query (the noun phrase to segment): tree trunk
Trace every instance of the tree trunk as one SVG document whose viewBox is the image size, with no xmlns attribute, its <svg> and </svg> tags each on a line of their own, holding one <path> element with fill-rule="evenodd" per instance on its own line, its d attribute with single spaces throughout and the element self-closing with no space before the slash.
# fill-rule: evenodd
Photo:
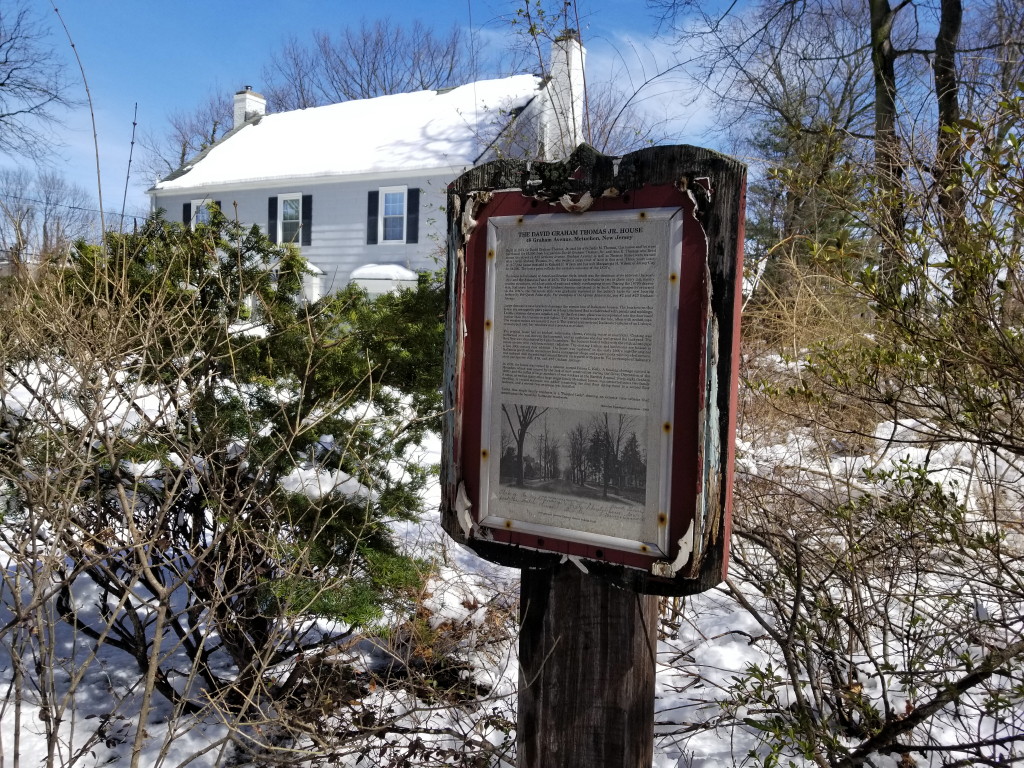
<svg viewBox="0 0 1024 768">
<path fill-rule="evenodd" d="M 959 132 L 960 108 L 956 53 L 962 22 L 962 0 L 941 0 L 939 27 L 935 44 L 935 60 L 934 64 L 938 122 L 934 179 L 938 190 L 938 196 L 945 232 L 950 241 L 949 246 L 956 248 L 959 241 L 958 233 L 962 223 L 964 194 L 958 171 L 962 160 L 962 151 Z"/>
<path fill-rule="evenodd" d="M 524 451 L 525 447 L 526 429 L 524 428 L 517 434 L 517 468 L 516 485 L 520 487 L 524 486 L 525 481 Z"/>
<path fill-rule="evenodd" d="M 897 245 L 902 241 L 905 224 L 905 216 L 902 183 L 904 169 L 897 131 L 896 82 L 895 66 L 896 52 L 890 37 L 896 14 L 887 0 L 868 0 L 870 16 L 875 123 L 875 170 L 883 205 L 879 219 L 881 240 L 881 266 L 883 275 L 889 277 L 893 274 L 898 251 Z"/>
</svg>

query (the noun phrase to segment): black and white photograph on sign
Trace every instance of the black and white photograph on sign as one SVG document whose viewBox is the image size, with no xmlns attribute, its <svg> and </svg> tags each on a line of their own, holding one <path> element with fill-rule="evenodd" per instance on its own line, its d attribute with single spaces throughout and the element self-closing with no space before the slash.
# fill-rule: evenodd
<svg viewBox="0 0 1024 768">
<path fill-rule="evenodd" d="M 488 448 L 482 460 L 482 524 L 555 536 L 575 541 L 653 551 L 666 548 L 671 452 L 670 429 L 664 429 L 672 417 L 682 222 L 680 209 L 496 217 L 489 219 L 482 444 Z"/>
<path fill-rule="evenodd" d="M 636 414 L 580 411 L 504 402 L 501 409 L 504 417 L 501 435 L 500 485 L 591 500 L 600 500 L 643 508 L 646 503 L 647 468 L 645 447 L 646 417 Z"/>
</svg>

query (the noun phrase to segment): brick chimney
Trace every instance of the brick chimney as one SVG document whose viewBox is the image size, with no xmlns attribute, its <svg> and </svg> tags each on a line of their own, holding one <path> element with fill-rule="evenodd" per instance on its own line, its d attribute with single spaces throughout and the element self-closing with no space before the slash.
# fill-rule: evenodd
<svg viewBox="0 0 1024 768">
<path fill-rule="evenodd" d="M 544 121 L 542 140 L 548 160 L 566 159 L 576 147 L 585 140 L 584 122 L 585 104 L 585 89 L 584 70 L 585 50 L 582 45 L 577 30 L 567 28 L 552 43 L 550 68 L 550 80 L 547 86 L 550 107 L 548 119 Z"/>
<path fill-rule="evenodd" d="M 237 128 L 249 119 L 266 114 L 266 100 L 264 96 L 253 91 L 251 86 L 246 85 L 244 89 L 235 93 L 234 98 L 233 128 Z"/>
</svg>

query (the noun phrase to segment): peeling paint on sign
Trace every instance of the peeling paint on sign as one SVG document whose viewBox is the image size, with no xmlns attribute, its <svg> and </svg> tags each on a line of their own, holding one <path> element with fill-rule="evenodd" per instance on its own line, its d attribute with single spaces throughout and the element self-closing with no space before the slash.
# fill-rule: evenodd
<svg viewBox="0 0 1024 768">
<path fill-rule="evenodd" d="M 693 551 L 694 533 L 694 523 L 692 519 L 685 535 L 679 541 L 679 552 L 677 558 L 671 565 L 671 571 L 673 575 L 677 573 L 689 563 Z"/>
<path fill-rule="evenodd" d="M 473 522 L 471 513 L 472 505 L 466 491 L 465 484 L 460 481 L 455 503 L 455 507 L 459 523 L 465 536 L 470 537 L 473 527 Z"/>
<path fill-rule="evenodd" d="M 578 567 L 582 573 L 589 574 L 589 570 L 584 564 L 580 557 L 573 555 L 564 555 L 560 563 L 570 562 Z"/>
</svg>

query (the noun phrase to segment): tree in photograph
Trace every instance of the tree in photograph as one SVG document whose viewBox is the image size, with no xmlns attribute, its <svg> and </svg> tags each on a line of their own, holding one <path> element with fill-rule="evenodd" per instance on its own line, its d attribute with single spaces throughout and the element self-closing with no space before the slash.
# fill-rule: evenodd
<svg viewBox="0 0 1024 768">
<path fill-rule="evenodd" d="M 591 455 L 602 481 L 602 495 L 607 498 L 610 487 L 618 487 L 621 483 L 621 457 L 628 433 L 635 425 L 635 417 L 620 413 L 603 412 L 592 419 L 591 428 Z"/>
<path fill-rule="evenodd" d="M 561 475 L 561 442 L 556 439 L 552 439 L 546 442 L 544 462 L 545 462 L 545 474 L 546 478 L 559 478 Z"/>
<path fill-rule="evenodd" d="M 647 469 L 645 457 L 635 431 L 631 431 L 623 447 L 621 459 L 621 476 L 623 485 L 628 488 L 635 489 L 643 488 L 646 484 L 646 473 Z"/>
<path fill-rule="evenodd" d="M 599 419 L 593 419 L 587 430 L 586 461 L 589 475 L 596 476 L 601 482 L 604 489 L 604 480 L 608 473 L 606 466 L 609 455 L 607 434 Z"/>
<path fill-rule="evenodd" d="M 536 406 L 515 404 L 511 405 L 502 404 L 502 412 L 505 418 L 505 422 L 510 430 L 515 444 L 516 468 L 516 485 L 523 486 L 526 478 L 525 470 L 526 466 L 526 459 L 524 452 L 527 437 L 531 427 L 549 409 Z"/>
<path fill-rule="evenodd" d="M 589 435 L 587 427 L 582 423 L 578 423 L 570 431 L 567 436 L 568 462 L 569 479 L 576 485 L 585 485 L 588 475 L 587 451 Z"/>
<path fill-rule="evenodd" d="M 504 483 L 514 482 L 518 476 L 518 464 L 516 447 L 514 438 L 507 422 L 503 423 L 500 431 L 501 449 L 501 454 L 499 472 L 500 481 Z"/>
<path fill-rule="evenodd" d="M 59 111 L 69 105 L 66 80 L 60 58 L 53 55 L 44 23 L 30 6 L 20 0 L 8 0 L 0 8 L 0 153 L 36 158 L 44 154 L 50 143 L 46 129 L 57 121 Z"/>
<path fill-rule="evenodd" d="M 561 447 L 560 442 L 557 438 L 552 436 L 549 426 L 547 417 L 545 416 L 541 433 L 537 436 L 538 450 L 538 457 L 541 467 L 541 478 L 545 480 L 560 477 L 561 473 L 561 464 L 560 455 Z"/>
</svg>

